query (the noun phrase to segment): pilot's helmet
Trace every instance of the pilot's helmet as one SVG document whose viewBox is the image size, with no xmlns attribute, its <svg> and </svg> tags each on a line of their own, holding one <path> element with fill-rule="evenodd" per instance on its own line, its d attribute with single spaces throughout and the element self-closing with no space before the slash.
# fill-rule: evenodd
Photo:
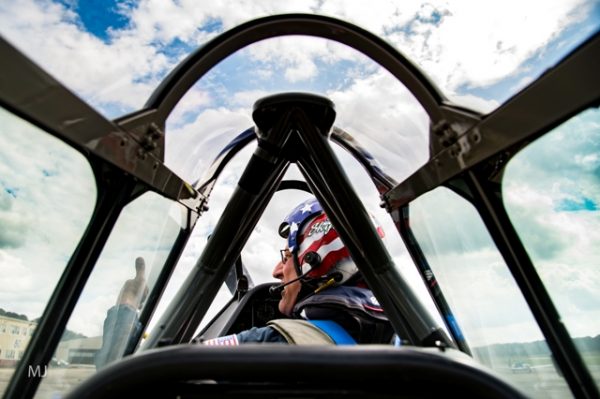
<svg viewBox="0 0 600 399">
<path fill-rule="evenodd" d="M 334 278 L 336 286 L 344 284 L 359 272 L 358 268 L 352 259 L 349 252 L 316 199 L 312 198 L 299 204 L 284 220 L 279 229 L 279 234 L 288 240 L 288 247 L 292 255 L 298 276 L 304 276 L 302 281 L 309 282 L 325 278 Z M 372 218 L 380 237 L 384 237 L 383 230 L 376 220 Z"/>
</svg>

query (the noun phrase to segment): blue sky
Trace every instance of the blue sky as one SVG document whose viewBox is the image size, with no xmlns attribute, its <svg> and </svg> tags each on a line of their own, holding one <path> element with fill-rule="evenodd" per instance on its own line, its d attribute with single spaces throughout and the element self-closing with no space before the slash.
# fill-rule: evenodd
<svg viewBox="0 0 600 399">
<path fill-rule="evenodd" d="M 382 36 L 421 68 L 454 102 L 489 112 L 550 67 L 600 27 L 600 2 L 581 0 L 534 1 L 508 0 L 496 3 L 464 1 L 412 1 L 346 2 L 340 0 L 316 1 L 208 2 L 178 1 L 20 0 L 0 3 L 0 34 L 85 100 L 110 119 L 140 108 L 157 85 L 187 54 L 225 30 L 256 17 L 287 12 L 315 12 L 344 19 Z M 168 122 L 167 164 L 191 182 L 228 140 L 251 125 L 250 112 L 252 103 L 264 94 L 285 90 L 313 91 L 332 97 L 339 109 L 338 123 L 349 131 L 401 180 L 421 165 L 428 155 L 428 117 L 407 91 L 367 58 L 341 45 L 317 39 L 284 38 L 256 44 L 230 57 L 210 72 L 185 96 Z M 571 198 L 561 193 L 554 200 L 517 185 L 514 192 L 525 192 L 513 200 L 525 210 L 536 209 L 540 201 L 548 201 L 550 210 L 569 214 L 596 213 L 600 197 L 596 192 L 570 190 Z M 260 233 L 253 240 L 254 250 L 248 257 L 249 264 L 263 280 L 267 279 L 279 249 Z M 12 261 L 2 265 L 18 271 L 29 265 L 36 248 L 24 245 L 16 249 L 0 248 L 0 256 Z M 213 204 L 225 204 L 244 162 L 243 156 L 232 165 L 233 171 L 222 179 L 226 187 L 213 195 Z M 209 214 L 183 259 L 190 268 L 198 254 L 207 232 L 216 222 Z M 0 180 L 5 209 L 25 191 L 26 181 L 13 182 Z M 31 221 L 0 212 L 1 221 L 13 221 L 26 231 Z M 84 319 L 79 325 L 98 329 L 103 319 L 101 314 L 93 320 Z M 392 254 L 405 265 L 411 261 L 401 248 Z M 30 242 L 49 247 L 54 243 L 52 236 Z M 38 317 L 40 311 L 21 308 L 12 310 Z M 49 178 L 60 178 L 62 172 L 48 167 Z M 353 181 L 360 182 L 359 172 L 349 171 Z M 28 281 L 22 284 L 38 289 L 41 283 Z M 372 190 L 367 183 L 358 183 L 358 190 Z M 372 212 L 381 212 L 375 195 Z M 285 213 L 283 208 L 273 210 L 279 217 Z M 597 123 L 596 115 L 585 124 Z M 481 290 L 491 290 L 494 286 L 482 286 Z"/>
<path fill-rule="evenodd" d="M 600 29 L 600 0 L 505 0 L 497 3 L 467 0 L 381 0 L 375 1 L 315 0 L 210 1 L 178 0 L 17 0 L 0 2 L 0 34 L 106 117 L 114 118 L 139 109 L 168 73 L 187 55 L 223 31 L 257 17 L 290 12 L 313 12 L 349 21 L 382 37 L 420 67 L 453 103 L 490 113 Z M 406 88 L 368 58 L 342 45 L 321 39 L 290 37 L 259 42 L 232 55 L 206 74 L 182 99 L 166 122 L 166 164 L 187 181 L 195 182 L 229 140 L 252 125 L 252 104 L 264 95 L 284 91 L 310 91 L 328 96 L 337 105 L 336 125 L 351 133 L 397 181 L 402 181 L 427 161 L 429 118 Z M 589 110 L 537 142 L 509 163 L 502 189 L 506 208 L 572 336 L 596 336 L 600 331 L 600 253 L 600 140 L 600 113 Z M 81 155 L 2 109 L 0 143 L 0 289 L 0 308 L 39 318 L 93 210 L 96 188 L 92 174 Z M 472 206 L 442 187 L 411 204 L 411 221 L 454 310 L 455 316 L 471 346 L 543 339 L 541 334 L 504 263 Z M 107 309 L 113 305 L 124 280 L 133 276 L 130 266 L 138 255 L 146 258 L 150 283 L 158 275 L 180 222 L 180 206 L 150 192 L 128 205 L 120 218 L 68 323 L 68 329 L 91 336 L 100 336 Z M 150 325 L 155 324 L 199 257 L 250 156 L 251 147 L 231 160 L 211 196 L 210 210 L 201 216 L 170 280 Z M 275 196 L 241 254 L 255 284 L 268 281 L 284 244 L 275 232 L 282 218 L 307 194 L 286 192 Z M 335 152 L 366 208 L 381 222 L 396 267 L 431 311 L 436 312 L 417 271 L 367 175 L 346 152 Z M 222 286 L 204 321 L 215 314 L 232 295 Z M 292 165 L 287 177 L 301 178 Z"/>
<path fill-rule="evenodd" d="M 427 3 L 407 1 L 400 6 L 391 1 L 381 1 L 377 7 L 371 7 L 368 2 L 318 1 L 300 0 L 284 5 L 274 1 L 266 1 L 258 4 L 218 2 L 199 6 L 193 2 L 139 0 L 135 1 L 21 0 L 0 5 L 1 33 L 107 116 L 115 117 L 139 108 L 159 82 L 187 54 L 220 32 L 242 22 L 264 15 L 289 12 L 315 12 L 344 19 L 381 35 L 428 73 L 449 97 L 459 103 L 489 111 L 542 73 L 600 27 L 600 2 L 577 0 L 548 2 L 537 1 L 496 4 L 439 1 Z M 348 57 L 336 50 L 328 54 L 318 47 L 307 45 L 303 54 L 294 53 L 293 45 L 282 48 L 273 47 L 256 57 L 252 48 L 235 56 L 218 70 L 228 78 L 219 82 L 228 94 L 260 89 L 268 91 L 287 90 L 307 90 L 325 93 L 346 88 L 355 80 L 357 69 L 364 65 L 356 61 L 356 54 Z M 249 79 L 245 71 L 270 70 L 269 77 L 261 80 Z M 227 106 L 226 102 L 216 94 L 212 106 Z"/>
<path fill-rule="evenodd" d="M 484 85 L 466 83 L 457 87 L 456 92 L 460 95 L 471 94 L 486 100 L 501 102 L 507 99 L 525 84 L 543 73 L 545 69 L 557 62 L 593 33 L 599 29 L 600 13 L 600 2 L 591 4 L 588 16 L 575 25 L 568 26 L 558 35 L 523 61 L 516 72 L 495 83 Z M 113 1 L 90 0 L 77 2 L 61 1 L 64 5 L 75 12 L 84 30 L 92 34 L 108 44 L 113 33 L 126 28 L 131 23 L 129 11 L 137 6 L 138 1 Z M 335 73 L 319 64 L 320 74 L 314 79 L 291 85 L 290 90 L 299 90 L 320 91 L 343 87 L 349 80 L 344 78 L 346 74 L 344 70 L 354 66 L 353 62 L 343 61 L 336 64 Z M 250 61 L 242 55 L 232 56 L 220 70 L 230 78 L 223 80 L 233 92 L 256 89 L 257 83 L 246 79 L 239 69 L 252 69 L 260 67 L 261 61 Z M 418 34 L 413 28 L 415 24 L 430 25 L 436 28 L 449 13 L 434 8 L 427 13 L 416 15 L 413 19 L 398 27 L 385 29 L 385 32 L 400 31 L 409 36 Z M 179 39 L 175 38 L 167 43 L 161 43 L 160 52 L 172 58 L 178 58 L 195 50 L 194 46 Z M 209 18 L 196 28 L 200 31 L 219 33 L 223 31 L 223 24 L 219 18 Z M 261 81 L 259 86 L 269 91 L 280 88 L 282 80 Z"/>
<path fill-rule="evenodd" d="M 568 26 L 564 31 L 544 47 L 539 49 L 530 57 L 523 62 L 520 70 L 508 79 L 483 87 L 462 87 L 461 89 L 474 95 L 487 99 L 494 99 L 500 102 L 509 98 L 511 93 L 514 93 L 518 88 L 522 88 L 523 84 L 530 82 L 532 77 L 540 76 L 548 67 L 554 65 L 576 48 L 578 44 L 582 42 L 600 29 L 600 1 L 592 5 L 588 17 L 583 20 L 580 24 Z"/>
<path fill-rule="evenodd" d="M 118 30 L 126 27 L 129 22 L 129 19 L 124 10 L 134 2 L 106 0 L 88 0 L 76 2 L 61 1 L 62 4 L 76 12 L 80 21 L 84 29 L 107 43 L 110 42 L 109 30 Z"/>
</svg>

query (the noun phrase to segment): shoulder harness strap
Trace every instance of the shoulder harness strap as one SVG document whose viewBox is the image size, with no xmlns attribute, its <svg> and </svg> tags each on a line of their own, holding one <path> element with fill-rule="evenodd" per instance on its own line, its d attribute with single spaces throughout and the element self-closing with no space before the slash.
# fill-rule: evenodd
<svg viewBox="0 0 600 399">
<path fill-rule="evenodd" d="M 335 345 L 335 343 L 330 336 L 314 325 L 305 320 L 289 319 L 276 319 L 268 322 L 267 325 L 273 328 L 283 336 L 289 344 L 304 345 Z"/>
<path fill-rule="evenodd" d="M 313 320 L 283 319 L 277 319 L 266 323 L 280 333 L 286 340 L 289 344 L 306 345 L 355 345 L 356 341 L 338 324 L 329 320 Z"/>
<path fill-rule="evenodd" d="M 342 327 L 337 323 L 333 321 L 329 320 L 308 320 L 309 322 L 317 327 L 324 332 L 334 341 L 336 345 L 356 345 L 356 342 L 352 336 Z"/>
</svg>

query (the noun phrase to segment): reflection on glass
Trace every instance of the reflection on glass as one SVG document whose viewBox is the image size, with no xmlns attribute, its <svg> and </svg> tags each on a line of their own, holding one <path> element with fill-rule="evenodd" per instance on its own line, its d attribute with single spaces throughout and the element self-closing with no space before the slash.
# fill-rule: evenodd
<svg viewBox="0 0 600 399">
<path fill-rule="evenodd" d="M 121 289 L 115 305 L 110 308 L 103 323 L 102 342 L 101 348 L 95 353 L 94 362 L 98 370 L 115 361 L 122 357 L 123 353 L 131 353 L 136 342 L 140 335 L 142 326 L 138 318 L 138 311 L 141 310 L 148 293 L 148 287 L 146 282 L 145 261 L 141 256 L 136 258 L 135 263 L 135 277 L 126 281 Z"/>
<path fill-rule="evenodd" d="M 196 337 L 213 319 L 224 308 L 226 304 L 230 302 L 233 297 L 232 291 L 227 287 L 226 283 L 223 283 L 220 288 L 206 313 L 198 327 L 196 328 L 193 336 Z"/>
<path fill-rule="evenodd" d="M 4 392 L 18 362 L 22 357 L 50 296 L 90 219 L 96 199 L 96 187 L 94 175 L 85 158 L 78 152 L 61 141 L 10 113 L 0 107 L 0 395 Z"/>
<path fill-rule="evenodd" d="M 187 92 L 167 119 L 165 164 L 189 182 L 197 180 L 227 143 L 244 130 L 254 125 L 251 115 L 254 102 L 267 95 L 285 92 L 310 92 L 330 98 L 335 103 L 337 115 L 335 125 L 344 129 L 364 145 L 391 175 L 399 181 L 407 177 L 428 159 L 428 133 L 429 119 L 424 110 L 408 89 L 388 72 L 366 56 L 340 43 L 313 37 L 294 36 L 269 39 L 251 45 L 229 56 L 212 69 Z M 294 55 L 278 59 L 278 53 L 289 54 L 291 48 Z"/>
<path fill-rule="evenodd" d="M 211 234 L 236 186 L 238 181 L 256 146 L 255 142 L 251 143 L 230 160 L 218 179 L 210 196 L 209 209 L 201 215 L 194 227 L 190 237 L 166 286 L 158 304 L 149 323 L 147 331 L 151 332 L 161 318 L 201 255 Z M 202 328 L 232 297 L 232 293 L 226 287 L 224 283 L 201 323 Z M 247 258 L 243 257 L 244 263 L 248 267 Z"/>
<path fill-rule="evenodd" d="M 428 261 L 476 359 L 513 383 L 533 398 L 562 398 L 571 396 L 569 388 L 557 371 L 550 351 L 522 295 L 478 214 L 471 204 L 446 188 L 438 188 L 410 203 L 410 226 Z"/>
<path fill-rule="evenodd" d="M 597 384 L 600 388 L 600 289 L 600 250 L 600 157 L 600 111 L 593 109 L 580 114 L 529 145 L 520 152 L 508 163 L 503 179 L 503 198 L 509 215 L 561 317 Z"/>
<path fill-rule="evenodd" d="M 138 318 L 144 307 L 146 297 L 152 290 L 180 231 L 184 226 L 186 211 L 184 207 L 153 192 L 147 192 L 126 206 L 123 210 L 80 297 L 54 355 L 57 363 L 50 366 L 46 377 L 42 381 L 35 398 L 52 398 L 63 394 L 71 388 L 100 369 L 119 359 L 134 348 L 144 333 Z"/>
</svg>

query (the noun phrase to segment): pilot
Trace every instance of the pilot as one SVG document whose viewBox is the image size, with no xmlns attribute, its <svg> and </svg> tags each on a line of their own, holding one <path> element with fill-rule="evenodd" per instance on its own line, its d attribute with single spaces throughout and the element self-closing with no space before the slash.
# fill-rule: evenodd
<svg viewBox="0 0 600 399">
<path fill-rule="evenodd" d="M 271 293 L 281 296 L 278 306 L 280 312 L 290 318 L 271 320 L 266 327 L 257 327 L 235 334 L 204 341 L 207 345 L 235 345 L 252 342 L 265 342 L 299 344 L 327 344 L 390 343 L 393 335 L 393 330 L 381 307 L 365 282 L 342 241 L 318 202 L 313 198 L 298 205 L 285 219 L 279 229 L 279 234 L 287 240 L 286 248 L 281 251 L 281 261 L 274 267 L 273 276 L 282 282 L 271 288 Z M 384 236 L 383 230 L 376 224 L 380 237 Z"/>
</svg>

